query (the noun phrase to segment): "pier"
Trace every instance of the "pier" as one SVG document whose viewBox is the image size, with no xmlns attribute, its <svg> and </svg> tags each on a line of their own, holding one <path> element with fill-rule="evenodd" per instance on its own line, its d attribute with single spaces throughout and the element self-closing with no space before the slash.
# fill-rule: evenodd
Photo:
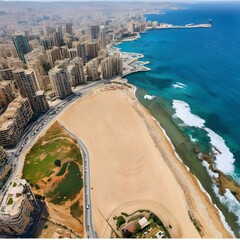
<svg viewBox="0 0 240 240">
<path fill-rule="evenodd" d="M 160 24 L 160 25 L 147 28 L 147 30 L 160 29 L 178 29 L 195 28 L 211 28 L 212 26 L 211 22 L 206 24 L 192 24 L 180 25 L 164 24 Z"/>
</svg>

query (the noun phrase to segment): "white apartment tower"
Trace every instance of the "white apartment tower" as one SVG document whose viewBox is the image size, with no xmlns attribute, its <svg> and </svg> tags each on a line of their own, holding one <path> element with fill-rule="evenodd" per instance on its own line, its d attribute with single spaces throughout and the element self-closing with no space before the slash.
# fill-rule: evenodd
<svg viewBox="0 0 240 240">
<path fill-rule="evenodd" d="M 1 233 L 7 236 L 15 236 L 23 234 L 29 227 L 34 221 L 36 211 L 39 211 L 39 207 L 29 185 L 27 184 L 26 180 L 15 178 L 5 194 L 0 204 L 0 233 Z"/>
</svg>

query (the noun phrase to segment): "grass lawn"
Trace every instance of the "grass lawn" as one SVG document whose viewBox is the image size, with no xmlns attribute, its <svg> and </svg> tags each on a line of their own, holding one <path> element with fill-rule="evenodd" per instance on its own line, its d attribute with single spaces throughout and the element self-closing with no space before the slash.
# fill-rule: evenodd
<svg viewBox="0 0 240 240">
<path fill-rule="evenodd" d="M 56 176 L 60 176 L 64 175 L 64 174 L 66 171 L 67 167 L 69 163 L 67 162 L 65 162 L 58 173 L 57 172 Z"/>
<path fill-rule="evenodd" d="M 32 184 L 36 184 L 38 180 L 39 180 L 45 177 L 49 177 L 53 173 L 53 169 L 56 167 L 54 161 L 57 159 L 61 160 L 61 162 L 66 161 L 71 161 L 69 160 L 75 161 L 82 164 L 82 160 L 80 151 L 72 138 L 64 131 L 60 125 L 56 122 L 50 127 L 44 136 L 39 139 L 27 155 L 25 161 L 23 172 L 23 178 L 27 179 L 28 182 Z"/>
<path fill-rule="evenodd" d="M 83 215 L 83 208 L 84 207 L 80 206 L 79 201 L 75 202 L 73 205 L 72 204 L 70 208 L 71 214 L 74 218 L 78 218 L 81 217 L 82 213 Z"/>
<path fill-rule="evenodd" d="M 48 193 L 47 196 L 51 198 L 51 202 L 55 204 L 60 204 L 66 200 L 68 199 L 73 200 L 80 191 L 83 185 L 83 182 L 81 172 L 78 165 L 73 161 L 71 161 L 68 168 L 68 172 L 65 176 L 59 183 L 53 191 Z"/>
</svg>

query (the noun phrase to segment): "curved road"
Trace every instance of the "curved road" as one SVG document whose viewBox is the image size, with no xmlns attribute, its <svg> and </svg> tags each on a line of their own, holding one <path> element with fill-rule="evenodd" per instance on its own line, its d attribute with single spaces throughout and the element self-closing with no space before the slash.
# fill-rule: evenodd
<svg viewBox="0 0 240 240">
<path fill-rule="evenodd" d="M 80 148 L 82 152 L 83 166 L 84 172 L 83 170 L 84 184 L 84 211 L 84 224 L 86 236 L 88 238 L 97 238 L 96 232 L 94 231 L 92 215 L 91 193 L 90 174 L 90 159 L 88 151 L 86 147 L 82 141 L 74 134 L 60 123 L 61 125 L 65 130 L 67 132 L 74 137 L 77 141 Z"/>
<path fill-rule="evenodd" d="M 46 127 L 52 120 L 56 120 L 58 113 L 68 106 L 76 99 L 80 97 L 97 85 L 99 86 L 103 84 L 109 83 L 109 80 L 102 80 L 84 85 L 78 90 L 77 90 L 71 95 L 62 100 L 54 106 L 49 108 L 51 109 L 41 116 L 34 122 L 29 125 L 25 130 L 24 133 L 15 148 L 9 150 L 9 157 L 7 163 L 12 165 L 13 172 L 4 185 L 0 190 L 0 203 L 2 197 L 7 190 L 7 187 L 10 183 L 22 170 L 23 163 L 20 159 L 21 154 L 26 147 L 32 146 L 32 142 L 39 137 L 40 131 Z M 69 129 L 64 128 L 68 132 L 75 137 L 82 151 L 84 172 L 83 174 L 84 180 L 84 190 L 85 208 L 85 212 L 84 216 L 85 220 L 85 229 L 86 237 L 91 238 L 97 238 L 96 234 L 93 227 L 92 215 L 91 198 L 90 173 L 90 168 L 89 155 L 86 147 L 80 139 L 68 130 Z"/>
</svg>

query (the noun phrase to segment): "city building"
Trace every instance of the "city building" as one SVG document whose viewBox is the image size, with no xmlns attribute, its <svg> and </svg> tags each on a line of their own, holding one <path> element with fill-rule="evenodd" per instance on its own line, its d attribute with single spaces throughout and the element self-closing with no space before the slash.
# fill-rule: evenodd
<svg viewBox="0 0 240 240">
<path fill-rule="evenodd" d="M 97 25 L 92 25 L 94 26 L 90 26 L 90 34 L 91 40 L 97 40 L 99 35 L 100 27 Z"/>
<path fill-rule="evenodd" d="M 71 23 L 66 23 L 66 33 L 72 35 L 73 33 L 72 26 L 74 25 Z"/>
<path fill-rule="evenodd" d="M 62 45 L 63 40 L 62 39 L 59 32 L 55 32 L 53 35 L 54 46 L 61 47 Z"/>
<path fill-rule="evenodd" d="M 73 58 L 77 57 L 77 50 L 75 48 L 71 48 L 69 49 L 68 50 L 68 55 L 70 59 L 75 59 Z"/>
<path fill-rule="evenodd" d="M 123 66 L 121 54 L 118 52 L 110 56 L 109 56 L 102 60 L 101 65 L 102 71 L 102 75 L 103 79 L 108 79 L 118 75 L 121 75 L 123 71 Z"/>
<path fill-rule="evenodd" d="M 105 49 L 107 44 L 107 33 L 103 25 L 102 27 L 101 25 L 100 30 L 100 49 Z"/>
<path fill-rule="evenodd" d="M 77 41 L 73 42 L 73 47 L 77 49 L 77 56 L 82 58 L 84 63 L 84 65 L 87 61 L 87 52 L 86 45 L 85 43 L 81 43 Z"/>
<path fill-rule="evenodd" d="M 13 42 L 17 52 L 19 58 L 25 63 L 25 60 L 24 55 L 31 51 L 28 41 L 27 37 L 21 34 L 15 34 L 17 35 L 13 35 L 12 38 Z"/>
<path fill-rule="evenodd" d="M 87 43 L 87 48 L 88 60 L 90 60 L 97 57 L 98 56 L 99 46 L 98 42 L 97 41 L 94 41 Z"/>
<path fill-rule="evenodd" d="M 8 68 L 6 69 L 1 69 L 0 72 L 0 78 L 3 80 L 13 80 L 13 78 L 12 69 Z"/>
<path fill-rule="evenodd" d="M 91 60 L 86 64 L 87 80 L 92 81 L 98 80 L 100 79 L 98 71 L 98 62 L 97 58 L 95 58 Z"/>
<path fill-rule="evenodd" d="M 33 111 L 30 104 L 29 100 L 26 98 L 19 97 L 15 99 L 8 105 L 8 106 L 7 110 L 0 116 L 0 145 L 3 146 L 9 147 L 10 146 L 14 146 L 18 141 L 24 130 L 24 129 L 30 120 L 33 115 Z"/>
<path fill-rule="evenodd" d="M 36 48 L 40 47 L 41 46 L 38 40 L 34 39 L 34 40 L 29 41 L 29 44 L 31 51 Z"/>
<path fill-rule="evenodd" d="M 49 75 L 52 86 L 53 91 L 54 91 L 57 98 L 63 99 L 71 94 L 72 94 L 71 84 L 70 84 L 66 70 L 62 68 L 60 68 L 56 67 L 49 71 Z"/>
<path fill-rule="evenodd" d="M 49 36 L 53 34 L 54 33 L 54 29 L 48 25 L 46 26 L 45 27 L 45 35 Z"/>
<path fill-rule="evenodd" d="M 30 187 L 27 182 L 23 179 L 15 178 L 12 182 L 4 196 L 0 204 L 0 232 L 6 236 L 17 236 L 25 233 L 28 229 L 35 221 L 36 216 L 40 212 L 40 208 Z"/>
<path fill-rule="evenodd" d="M 70 63 L 67 68 L 67 72 L 68 78 L 72 86 L 75 86 L 80 84 L 85 83 L 84 66 L 83 60 L 79 57 L 76 57 L 74 60 L 70 61 Z"/>
<path fill-rule="evenodd" d="M 51 86 L 49 78 L 47 74 L 48 70 L 50 70 L 51 67 L 47 61 L 48 61 L 47 55 L 46 52 L 43 47 L 38 47 L 29 53 L 25 55 L 26 62 L 28 67 L 34 71 L 34 74 L 38 85 L 41 90 L 46 91 L 51 89 Z"/>
<path fill-rule="evenodd" d="M 16 69 L 13 73 L 15 81 L 22 97 L 27 97 L 34 112 L 34 113 L 45 112 L 49 109 L 49 106 L 46 99 L 45 95 L 37 93 L 39 89 L 33 70 Z"/>
<path fill-rule="evenodd" d="M 60 34 L 60 38 L 63 39 L 63 31 L 62 26 L 58 26 L 57 28 L 57 32 Z"/>
<path fill-rule="evenodd" d="M 14 100 L 15 96 L 15 95 L 12 89 L 12 81 L 0 81 L 0 102 L 1 102 L 6 106 L 11 102 Z"/>
<path fill-rule="evenodd" d="M 47 53 L 48 62 L 49 62 L 52 67 L 54 66 L 54 62 L 57 60 L 61 60 L 62 58 L 61 52 L 59 48 L 57 47 L 53 47 L 53 48 L 46 51 Z"/>
<path fill-rule="evenodd" d="M 60 48 L 62 59 L 69 58 L 68 47 L 67 46 L 63 46 Z"/>
</svg>

